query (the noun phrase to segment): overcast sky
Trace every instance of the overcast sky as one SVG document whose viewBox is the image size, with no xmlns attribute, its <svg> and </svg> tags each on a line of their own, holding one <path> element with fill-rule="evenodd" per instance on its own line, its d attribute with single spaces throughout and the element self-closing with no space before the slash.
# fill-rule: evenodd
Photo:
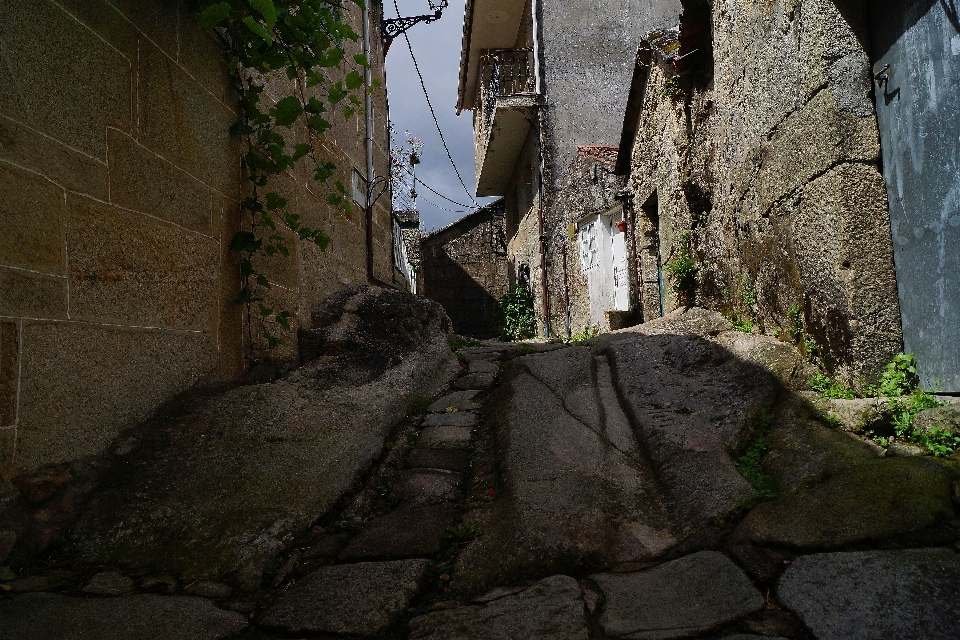
<svg viewBox="0 0 960 640">
<path fill-rule="evenodd" d="M 440 21 L 412 26 L 407 32 L 440 125 L 455 162 L 472 196 L 475 192 L 475 169 L 473 149 L 472 112 L 466 110 L 457 118 L 456 107 L 465 0 L 451 0 Z M 395 128 L 402 136 L 405 130 L 424 141 L 422 163 L 417 168 L 417 177 L 435 190 L 458 203 L 471 204 L 470 198 L 461 186 L 446 154 L 429 111 L 404 38 L 400 36 L 393 43 L 386 58 L 387 84 L 391 119 Z M 427 230 L 444 226 L 471 212 L 475 207 L 465 208 L 444 200 L 422 187 L 418 187 L 418 208 L 421 213 L 421 221 Z M 396 0 L 403 17 L 430 13 L 427 0 Z M 397 17 L 392 0 L 384 0 L 386 18 Z M 483 199 L 482 204 L 492 199 Z"/>
</svg>

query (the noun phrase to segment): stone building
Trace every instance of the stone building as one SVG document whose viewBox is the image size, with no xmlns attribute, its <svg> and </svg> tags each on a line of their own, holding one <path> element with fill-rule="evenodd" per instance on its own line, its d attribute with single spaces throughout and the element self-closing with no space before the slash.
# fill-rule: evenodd
<svg viewBox="0 0 960 640">
<path fill-rule="evenodd" d="M 696 272 L 682 284 L 668 267 L 661 290 L 645 290 L 642 303 L 647 318 L 686 301 L 722 310 L 743 326 L 800 342 L 828 371 L 853 384 L 872 377 L 902 348 L 917 355 L 923 385 L 933 386 L 938 378 L 948 391 L 960 391 L 960 350 L 955 337 L 960 324 L 955 293 L 945 293 L 937 284 L 960 277 L 959 263 L 943 254 L 944 247 L 960 247 L 955 225 L 960 178 L 939 168 L 960 161 L 960 144 L 937 135 L 922 149 L 923 128 L 960 116 L 957 56 L 960 52 L 957 17 L 932 2 L 908 2 L 899 7 L 829 0 L 778 0 L 762 7 L 688 0 L 678 28 L 648 34 L 639 49 L 618 161 L 619 173 L 629 173 L 629 190 L 640 227 L 657 240 L 659 261 L 648 251 L 647 271 L 668 266 L 678 257 L 689 256 Z M 936 80 L 954 88 L 939 96 L 929 94 Z M 927 163 L 928 181 L 922 185 L 914 173 Z M 887 124 L 884 119 L 915 118 L 917 123 Z M 924 275 L 916 269 L 926 259 Z"/>
<path fill-rule="evenodd" d="M 161 405 L 190 386 L 242 377 L 251 357 L 295 358 L 296 337 L 274 352 L 265 350 L 244 308 L 233 303 L 242 285 L 237 256 L 227 250 L 233 234 L 244 226 L 239 205 L 246 192 L 241 169 L 241 143 L 228 132 L 239 116 L 226 58 L 212 36 L 198 28 L 184 1 L 158 0 L 25 0 L 4 3 L 0 23 L 0 63 L 7 75 L 0 88 L 0 468 L 3 478 L 102 452 L 119 432 L 149 417 Z M 333 240 L 325 253 L 281 227 L 292 249 L 291 257 L 260 265 L 271 281 L 267 304 L 294 312 L 294 327 L 310 325 L 311 314 L 333 290 L 374 279 L 394 284 L 390 198 L 380 198 L 368 220 L 362 205 L 341 217 L 326 204 L 326 192 L 305 165 L 273 183 L 307 225 L 323 229 Z M 323 138 L 321 154 L 338 165 L 337 179 L 350 186 L 353 174 L 366 177 L 364 125 L 331 113 L 332 130 Z M 374 174 L 385 177 L 389 169 L 386 91 L 373 90 Z M 381 2 L 370 3 L 373 77 L 383 81 L 383 52 L 379 35 Z M 361 33 L 363 11 L 347 4 L 343 18 Z M 276 100 L 286 80 L 273 79 L 264 100 Z M 362 51 L 361 43 L 347 42 L 349 57 Z M 294 127 L 294 136 L 305 138 L 305 128 Z"/>
<path fill-rule="evenodd" d="M 505 233 L 504 202 L 500 199 L 445 227 L 422 237 L 420 253 L 421 294 L 441 304 L 450 318 L 456 333 L 477 338 L 491 338 L 497 334 L 497 324 L 494 312 L 496 303 L 509 288 L 509 277 Z"/>
<path fill-rule="evenodd" d="M 566 214 L 558 209 L 558 193 L 581 145 L 615 145 L 619 141 L 635 51 L 641 34 L 675 24 L 680 11 L 679 0 L 564 0 L 467 0 L 457 110 L 473 110 L 478 195 L 504 197 L 506 234 L 513 281 L 528 274 L 543 334 L 552 335 L 560 331 L 549 319 L 556 316 L 559 303 L 549 294 L 550 263 L 562 264 L 559 256 L 551 255 L 550 240 L 557 228 L 566 229 Z"/>
</svg>

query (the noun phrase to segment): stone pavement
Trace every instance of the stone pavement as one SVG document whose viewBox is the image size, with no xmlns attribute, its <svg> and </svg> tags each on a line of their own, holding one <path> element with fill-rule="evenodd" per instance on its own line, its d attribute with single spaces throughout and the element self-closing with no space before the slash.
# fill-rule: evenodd
<svg viewBox="0 0 960 640">
<path fill-rule="evenodd" d="M 601 336 L 583 345 L 489 343 L 460 350 L 461 369 L 446 391 L 423 401 L 391 432 L 373 466 L 354 487 L 273 554 L 260 582 L 252 587 L 240 571 L 193 577 L 157 566 L 148 571 L 121 564 L 92 565 L 52 555 L 49 568 L 3 583 L 8 595 L 0 600 L 0 638 L 382 638 L 394 640 L 575 640 L 699 638 L 738 640 L 765 638 L 817 639 L 960 638 L 960 519 L 960 460 L 891 457 L 823 417 L 820 401 L 805 394 L 810 368 L 793 348 L 772 338 L 735 332 L 719 314 L 693 309 L 631 329 Z M 761 440 L 767 444 L 760 467 L 747 475 L 767 478 L 763 496 L 743 475 L 742 452 Z"/>
</svg>

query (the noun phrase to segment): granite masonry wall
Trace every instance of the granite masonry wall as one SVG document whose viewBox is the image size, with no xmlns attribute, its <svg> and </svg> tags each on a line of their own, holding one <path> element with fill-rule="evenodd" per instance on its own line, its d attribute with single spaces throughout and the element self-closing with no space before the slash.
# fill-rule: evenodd
<svg viewBox="0 0 960 640">
<path fill-rule="evenodd" d="M 239 203 L 244 194 L 239 141 L 228 134 L 237 114 L 226 61 L 213 37 L 195 27 L 195 19 L 178 0 L 24 0 L 3 3 L 0 19 L 0 65 L 7 71 L 0 89 L 0 469 L 3 479 L 103 451 L 119 432 L 149 417 L 160 405 L 194 384 L 241 377 L 250 356 L 265 355 L 255 327 L 249 332 L 243 308 L 232 303 L 241 286 L 237 259 L 226 250 L 233 235 L 242 225 Z M 325 229 L 334 239 L 326 254 L 293 241 L 294 258 L 263 265 L 272 283 L 268 304 L 281 304 L 306 322 L 323 297 L 343 285 L 366 281 L 363 213 L 357 206 L 349 216 L 336 217 L 305 169 L 278 179 L 276 187 L 303 216 L 305 223 Z M 363 167 L 362 126 L 338 118 L 321 151 L 338 164 L 343 182 L 350 185 L 350 167 Z M 378 206 L 374 236 L 376 271 L 382 279 L 392 278 L 390 214 L 387 205 Z M 377 169 L 381 176 L 388 170 L 385 91 L 376 93 Z M 296 357 L 294 339 L 271 357 Z M 374 50 L 375 76 L 382 78 L 382 51 Z M 360 12 L 346 15 L 360 32 Z M 274 83 L 269 93 L 275 96 L 282 86 Z"/>
</svg>

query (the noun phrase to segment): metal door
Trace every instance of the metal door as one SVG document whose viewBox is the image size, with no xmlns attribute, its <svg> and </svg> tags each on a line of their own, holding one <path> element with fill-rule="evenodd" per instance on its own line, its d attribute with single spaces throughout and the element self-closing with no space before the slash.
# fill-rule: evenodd
<svg viewBox="0 0 960 640">
<path fill-rule="evenodd" d="M 958 0 L 878 0 L 871 5 L 872 55 L 884 174 L 887 186 L 905 347 L 905 351 L 916 356 L 922 386 L 929 388 L 939 385 L 943 391 L 960 392 L 960 23 L 957 12 Z"/>
</svg>

